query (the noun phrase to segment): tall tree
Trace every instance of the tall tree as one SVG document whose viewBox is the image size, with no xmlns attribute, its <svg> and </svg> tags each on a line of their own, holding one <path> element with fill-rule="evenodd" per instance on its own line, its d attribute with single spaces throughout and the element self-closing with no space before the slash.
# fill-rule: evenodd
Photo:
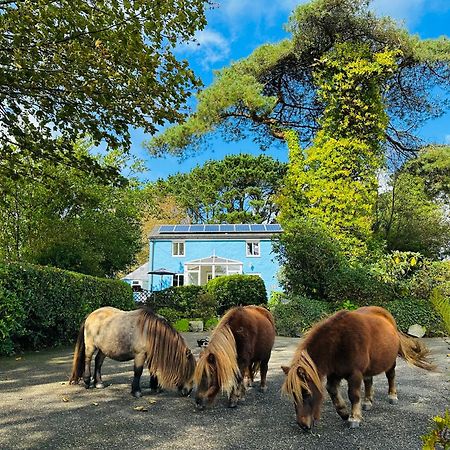
<svg viewBox="0 0 450 450">
<path fill-rule="evenodd" d="M 89 155 L 74 154 L 71 144 L 81 135 L 89 134 L 96 145 L 104 141 L 109 149 L 123 146 L 126 150 L 130 145 L 129 127 L 142 127 L 146 132 L 154 133 L 159 125 L 180 120 L 183 116 L 180 110 L 191 90 L 200 84 L 185 61 L 178 61 L 172 52 L 176 45 L 193 37 L 194 32 L 205 25 L 204 8 L 205 0 L 125 1 L 62 0 L 58 2 L 44 0 L 26 1 L 7 0 L 0 2 L 0 157 L 0 175 L 11 177 L 27 176 L 32 168 L 39 173 L 42 168 L 34 163 L 43 159 L 69 164 L 109 176 L 117 175 L 113 168 L 100 167 Z"/>
<path fill-rule="evenodd" d="M 275 195 L 280 189 L 286 168 L 285 164 L 263 154 L 257 157 L 247 154 L 230 155 L 219 161 L 208 161 L 202 166 L 197 166 L 190 173 L 170 176 L 165 180 L 159 180 L 156 186 L 156 191 L 163 195 L 170 194 L 186 212 L 191 221 L 195 223 L 247 223 L 251 222 L 262 223 L 269 223 L 275 220 L 276 214 L 278 209 L 275 204 Z"/>
<path fill-rule="evenodd" d="M 97 276 L 114 276 L 117 272 L 125 269 L 134 262 L 136 254 L 140 248 L 140 217 L 145 208 L 140 190 L 134 180 L 129 180 L 128 186 L 118 187 L 107 185 L 77 169 L 69 169 L 65 166 L 47 163 L 44 167 L 47 180 L 45 185 L 30 178 L 11 181 L 1 185 L 0 219 L 2 226 L 0 233 L 0 258 L 6 260 L 24 261 L 63 268 Z M 97 158 L 100 167 L 106 164 L 116 167 L 118 171 L 124 166 L 120 163 L 123 159 L 120 154 L 111 153 L 105 158 Z M 75 155 L 89 155 L 87 143 L 79 143 L 74 150 Z"/>
<path fill-rule="evenodd" d="M 156 154 L 168 152 L 175 154 L 181 154 L 188 149 L 195 150 L 204 147 L 209 136 L 219 131 L 228 139 L 238 140 L 245 136 L 252 136 L 262 147 L 277 139 L 285 139 L 285 130 L 292 129 L 298 132 L 302 145 L 309 145 L 317 132 L 319 120 L 326 106 L 318 96 L 318 85 L 314 74 L 317 68 L 317 62 L 323 58 L 340 43 L 364 44 L 374 53 L 389 51 L 398 51 L 395 61 L 395 75 L 383 87 L 382 94 L 385 100 L 385 107 L 389 121 L 386 128 L 384 147 L 407 155 L 417 150 L 421 143 L 414 131 L 427 119 L 438 116 L 448 108 L 450 76 L 450 40 L 444 36 L 438 39 L 422 40 L 416 35 L 411 35 L 391 19 L 376 17 L 369 7 L 370 0 L 313 0 L 307 4 L 298 6 L 290 17 L 287 28 L 292 34 L 292 38 L 275 44 L 267 44 L 258 48 L 248 57 L 218 72 L 213 84 L 199 94 L 197 110 L 185 123 L 168 129 L 147 144 L 148 148 Z"/>
</svg>

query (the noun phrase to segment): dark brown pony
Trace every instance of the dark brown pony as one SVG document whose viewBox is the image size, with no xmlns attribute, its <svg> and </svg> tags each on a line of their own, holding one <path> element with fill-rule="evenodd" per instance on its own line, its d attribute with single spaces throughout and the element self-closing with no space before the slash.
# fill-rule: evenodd
<svg viewBox="0 0 450 450">
<path fill-rule="evenodd" d="M 86 388 L 90 388 L 91 380 L 91 359 L 96 350 L 94 377 L 94 385 L 98 388 L 104 388 L 101 377 L 101 367 L 106 356 L 117 361 L 127 361 L 134 358 L 134 376 L 132 384 L 132 396 L 141 397 L 140 379 L 146 363 L 151 376 L 151 387 L 155 390 L 158 386 L 165 387 L 177 386 L 182 395 L 188 395 L 193 388 L 193 375 L 195 367 L 195 359 L 179 333 L 163 318 L 144 308 L 126 312 L 112 307 L 102 307 L 89 314 L 81 326 L 74 354 L 72 373 L 70 379 L 70 384 L 77 383 L 83 377 Z"/>
<path fill-rule="evenodd" d="M 365 394 L 362 406 L 366 411 L 372 407 L 373 399 L 372 376 L 385 372 L 388 382 L 388 397 L 390 403 L 398 403 L 395 382 L 396 358 L 398 354 L 409 363 L 427 370 L 433 370 L 434 366 L 426 359 L 430 351 L 419 341 L 409 337 L 398 331 L 395 321 L 391 314 L 383 308 L 372 306 L 359 308 L 355 311 L 340 311 L 312 327 L 298 347 L 291 363 L 291 367 L 281 367 L 287 376 L 282 391 L 293 398 L 297 417 L 297 423 L 305 430 L 310 430 L 315 420 L 319 420 L 323 394 L 322 378 L 327 377 L 326 388 L 339 415 L 343 420 L 347 420 L 350 427 L 358 427 L 362 418 L 361 411 L 361 385 L 364 380 Z M 346 379 L 348 383 L 348 394 L 351 404 L 351 413 L 349 414 L 345 403 L 338 390 L 341 379 Z"/>
<path fill-rule="evenodd" d="M 252 381 L 255 374 L 259 369 L 261 377 L 260 390 L 264 392 L 266 388 L 266 378 L 271 351 L 274 343 L 275 333 L 274 321 L 270 312 L 262 307 L 255 306 L 234 307 L 223 316 L 212 335 L 209 343 L 201 354 L 194 375 L 194 383 L 197 387 L 196 400 L 197 407 L 203 410 L 207 403 L 212 402 L 220 390 L 229 394 L 229 407 L 236 407 L 238 400 L 243 399 L 245 394 L 245 387 L 243 381 L 245 375 Z"/>
</svg>

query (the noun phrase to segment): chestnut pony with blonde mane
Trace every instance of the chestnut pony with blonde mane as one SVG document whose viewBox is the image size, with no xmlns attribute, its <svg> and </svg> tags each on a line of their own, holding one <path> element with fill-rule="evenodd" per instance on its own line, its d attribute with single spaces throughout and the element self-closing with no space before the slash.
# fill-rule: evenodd
<svg viewBox="0 0 450 450">
<path fill-rule="evenodd" d="M 388 397 L 391 404 L 397 403 L 395 380 L 396 358 L 398 354 L 409 363 L 427 370 L 433 370 L 434 366 L 426 359 L 430 351 L 418 340 L 409 337 L 398 331 L 394 318 L 388 311 L 380 307 L 371 306 L 359 308 L 355 311 L 340 311 L 313 326 L 297 349 L 290 367 L 281 367 L 287 376 L 282 391 L 293 398 L 297 417 L 297 423 L 305 430 L 310 430 L 315 420 L 319 420 L 323 393 L 322 379 L 327 376 L 326 388 L 339 415 L 343 420 L 347 420 L 350 427 L 358 427 L 362 418 L 361 412 L 361 385 L 364 380 L 365 394 L 362 406 L 365 410 L 371 409 L 373 402 L 373 376 L 385 372 L 388 382 Z M 348 383 L 348 393 L 351 404 L 351 413 L 349 414 L 345 403 L 338 390 L 341 379 L 346 379 Z"/>
<path fill-rule="evenodd" d="M 102 388 L 101 369 L 105 357 L 120 361 L 127 361 L 134 358 L 134 376 L 132 384 L 132 396 L 141 397 L 140 380 L 145 362 L 151 375 L 151 387 L 155 389 L 159 386 L 166 388 L 176 386 L 183 395 L 188 395 L 193 388 L 193 375 L 195 367 L 195 359 L 179 333 L 163 318 L 155 314 L 147 308 L 142 308 L 132 311 L 124 311 L 111 307 L 102 307 L 89 314 L 81 326 L 74 354 L 72 373 L 70 379 L 70 384 L 77 383 L 83 377 L 86 389 L 90 387 L 91 379 L 91 361 L 93 354 L 97 349 L 97 354 L 95 358 L 94 381 L 95 387 Z"/>
<path fill-rule="evenodd" d="M 236 407 L 239 399 L 243 400 L 245 393 L 243 377 L 247 375 L 251 381 L 259 369 L 261 377 L 260 390 L 264 392 L 266 388 L 266 378 L 271 351 L 274 343 L 275 333 L 274 321 L 270 312 L 264 308 L 256 306 L 233 307 L 223 317 L 212 334 L 209 344 L 201 353 L 194 375 L 194 383 L 197 387 L 196 402 L 198 408 L 203 409 L 207 403 L 212 402 L 220 390 L 228 394 L 230 407 Z"/>
</svg>

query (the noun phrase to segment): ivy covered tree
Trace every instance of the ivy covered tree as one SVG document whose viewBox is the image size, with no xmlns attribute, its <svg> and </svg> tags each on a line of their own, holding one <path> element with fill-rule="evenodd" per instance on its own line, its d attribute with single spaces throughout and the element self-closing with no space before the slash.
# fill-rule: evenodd
<svg viewBox="0 0 450 450">
<path fill-rule="evenodd" d="M 262 154 L 257 157 L 247 154 L 229 155 L 220 161 L 208 161 L 202 166 L 197 166 L 190 173 L 173 175 L 164 180 L 159 180 L 156 184 L 154 191 L 160 195 L 166 196 L 171 195 L 193 223 L 269 223 L 274 221 L 279 208 L 275 204 L 275 195 L 281 187 L 287 165 Z"/>
<path fill-rule="evenodd" d="M 310 145 L 320 127 L 320 119 L 326 106 L 318 94 L 317 63 L 342 43 L 364 45 L 374 53 L 395 51 L 395 76 L 389 78 L 389 82 L 384 84 L 381 92 L 388 121 L 385 128 L 384 149 L 411 156 L 422 144 L 415 132 L 426 120 L 438 116 L 448 108 L 448 95 L 450 80 L 450 40 L 446 37 L 422 40 L 416 35 L 411 35 L 394 21 L 385 17 L 377 17 L 369 8 L 370 0 L 314 0 L 306 4 L 298 6 L 290 17 L 287 27 L 292 37 L 278 43 L 262 45 L 249 56 L 216 73 L 215 81 L 198 95 L 197 111 L 184 123 L 168 129 L 148 142 L 147 147 L 155 154 L 171 153 L 180 155 L 187 151 L 194 151 L 205 147 L 209 137 L 220 131 L 228 141 L 250 136 L 263 147 L 278 139 L 285 140 L 285 130 L 296 130 L 303 146 Z"/>
<path fill-rule="evenodd" d="M 196 30 L 205 26 L 204 7 L 207 2 L 199 0 L 152 2 L 135 0 L 113 2 L 109 1 L 65 0 L 51 3 L 45 0 L 27 1 L 0 1 L 0 161 L 0 176 L 16 178 L 43 172 L 40 161 L 61 162 L 109 177 L 118 175 L 114 168 L 101 166 L 88 155 L 81 155 L 72 151 L 72 145 L 80 136 L 89 135 L 96 145 L 103 141 L 109 149 L 121 147 L 128 149 L 130 145 L 129 127 L 142 127 L 147 133 L 154 133 L 159 125 L 180 120 L 183 116 L 181 109 L 192 88 L 198 87 L 200 83 L 185 61 L 178 61 L 173 52 L 175 46 L 192 38 Z"/>
</svg>

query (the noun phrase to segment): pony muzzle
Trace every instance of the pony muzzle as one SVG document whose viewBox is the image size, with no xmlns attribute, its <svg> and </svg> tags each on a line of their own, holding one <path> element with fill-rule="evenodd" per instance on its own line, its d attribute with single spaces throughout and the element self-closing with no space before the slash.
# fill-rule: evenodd
<svg viewBox="0 0 450 450">
<path fill-rule="evenodd" d="M 190 395 L 193 389 L 194 388 L 180 387 L 179 386 L 178 391 L 181 395 L 181 396 L 186 397 Z"/>
<path fill-rule="evenodd" d="M 203 398 L 197 397 L 195 400 L 197 410 L 204 410 L 208 402 L 206 398 Z"/>
</svg>

